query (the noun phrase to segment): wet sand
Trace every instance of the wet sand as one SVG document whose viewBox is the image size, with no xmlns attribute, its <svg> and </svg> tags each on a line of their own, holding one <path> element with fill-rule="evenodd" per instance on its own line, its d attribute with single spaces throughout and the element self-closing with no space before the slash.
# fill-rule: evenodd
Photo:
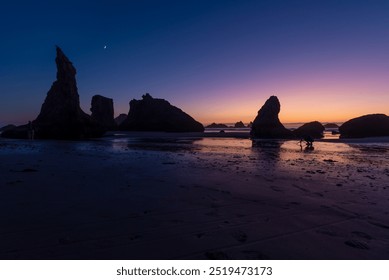
<svg viewBox="0 0 389 280">
<path fill-rule="evenodd" d="M 142 134 L 120 135 L 93 141 L 72 142 L 68 141 L 40 141 L 0 140 L 0 259 L 389 259 L 389 147 L 386 141 L 362 141 L 350 144 L 324 141 L 315 143 L 315 151 L 302 151 L 296 141 L 252 141 L 246 138 L 206 137 L 200 135 Z"/>
</svg>

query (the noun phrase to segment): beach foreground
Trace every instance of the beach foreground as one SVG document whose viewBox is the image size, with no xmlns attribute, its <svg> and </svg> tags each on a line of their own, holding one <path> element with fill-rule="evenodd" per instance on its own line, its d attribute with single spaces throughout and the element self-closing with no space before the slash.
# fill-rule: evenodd
<svg viewBox="0 0 389 280">
<path fill-rule="evenodd" d="M 93 141 L 38 141 L 0 140 L 0 259 L 389 259 L 389 143 L 358 143 L 318 142 L 313 151 L 302 151 L 296 141 L 252 141 L 248 139 L 211 137 L 155 137 L 124 135 Z"/>
</svg>

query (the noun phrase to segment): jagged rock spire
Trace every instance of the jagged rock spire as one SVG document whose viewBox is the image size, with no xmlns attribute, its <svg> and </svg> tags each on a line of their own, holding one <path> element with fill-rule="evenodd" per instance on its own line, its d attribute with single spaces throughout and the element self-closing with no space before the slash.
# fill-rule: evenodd
<svg viewBox="0 0 389 280">
<path fill-rule="evenodd" d="M 78 92 L 75 75 L 76 75 L 76 70 L 73 65 L 60 48 L 57 45 L 56 51 L 57 79 L 52 85 L 43 104 L 39 115 L 36 120 L 38 122 L 61 122 L 65 120 L 70 120 L 79 118 L 81 115 L 86 117 L 86 114 L 81 110 L 80 105 Z"/>
<path fill-rule="evenodd" d="M 76 70 L 73 65 L 72 63 L 66 56 L 60 48 L 60 47 L 56 46 L 56 59 L 55 59 L 57 67 L 57 81 L 72 81 L 76 82 L 75 80 Z"/>
<path fill-rule="evenodd" d="M 37 118 L 33 123 L 37 129 L 37 136 L 40 138 L 77 139 L 99 136 L 103 133 L 103 129 L 99 125 L 92 121 L 90 116 L 80 109 L 80 103 L 76 80 L 76 70 L 72 63 L 58 46 L 56 46 L 56 53 L 57 79 L 52 85 L 41 108 L 40 113 Z"/>
</svg>

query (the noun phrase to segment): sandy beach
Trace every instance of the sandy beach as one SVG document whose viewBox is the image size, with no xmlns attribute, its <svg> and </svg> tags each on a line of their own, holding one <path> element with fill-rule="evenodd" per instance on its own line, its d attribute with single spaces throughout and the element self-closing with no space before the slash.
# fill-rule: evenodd
<svg viewBox="0 0 389 280">
<path fill-rule="evenodd" d="M 126 133 L 91 141 L 0 140 L 0 259 L 389 259 L 389 143 L 384 139 L 347 143 L 337 140 L 315 142 L 315 151 L 303 151 L 296 141 L 253 141 L 249 139 L 215 135 L 184 134 Z"/>
</svg>

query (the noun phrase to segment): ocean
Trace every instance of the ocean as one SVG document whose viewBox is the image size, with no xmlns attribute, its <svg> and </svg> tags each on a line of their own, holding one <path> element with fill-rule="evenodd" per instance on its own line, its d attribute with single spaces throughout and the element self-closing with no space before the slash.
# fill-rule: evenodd
<svg viewBox="0 0 389 280">
<path fill-rule="evenodd" d="M 226 125 L 230 127 L 226 128 L 207 128 L 205 129 L 205 133 L 218 132 L 222 130 L 226 133 L 248 133 L 250 132 L 250 128 L 234 128 L 234 123 L 226 123 Z M 326 129 L 324 132 L 324 139 L 339 139 L 339 134 L 333 134 L 332 131 L 338 131 L 335 129 Z M 301 126 L 306 123 L 301 122 L 298 122 L 294 123 L 284 123 L 283 125 L 288 129 L 293 130 Z M 339 126 L 343 123 L 335 123 Z"/>
</svg>

